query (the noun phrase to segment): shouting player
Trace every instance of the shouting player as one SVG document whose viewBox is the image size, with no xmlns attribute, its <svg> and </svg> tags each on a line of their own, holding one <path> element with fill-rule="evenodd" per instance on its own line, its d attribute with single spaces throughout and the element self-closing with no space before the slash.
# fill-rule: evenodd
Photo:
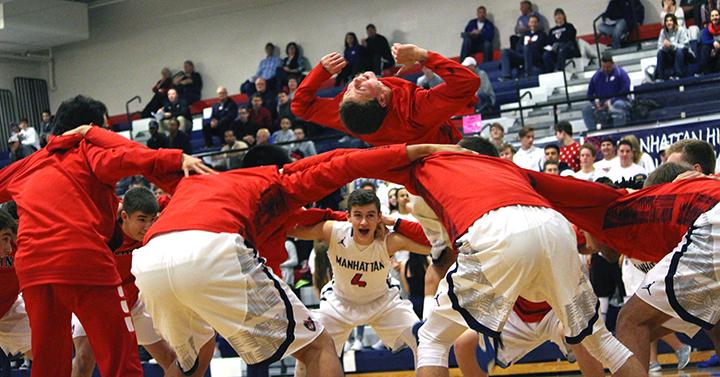
<svg viewBox="0 0 720 377">
<path fill-rule="evenodd" d="M 333 273 L 333 280 L 322 288 L 320 309 L 311 313 L 312 317 L 323 325 L 334 342 L 337 354 L 341 355 L 344 342 L 354 327 L 367 324 L 373 327 L 383 342 L 395 350 L 407 344 L 415 351 L 415 342 L 411 328 L 418 319 L 409 301 L 400 299 L 398 284 L 391 284 L 389 276 L 392 255 L 398 251 L 403 250 L 426 255 L 430 253 L 430 248 L 416 243 L 397 233 L 385 234 L 385 229 L 381 222 L 380 202 L 374 192 L 360 189 L 353 191 L 347 198 L 348 221 L 324 221 L 310 227 L 299 227 L 291 231 L 290 235 L 301 239 L 322 240 L 329 245 L 328 254 Z M 303 364 L 295 376 L 305 376 Z"/>
<path fill-rule="evenodd" d="M 449 118 L 475 101 L 475 97 L 480 81 L 476 74 L 460 64 L 441 55 L 410 44 L 395 44 L 391 50 L 398 64 L 412 65 L 418 62 L 440 76 L 445 82 L 430 89 L 423 89 L 408 81 L 397 77 L 379 78 L 372 72 L 366 72 L 357 76 L 350 82 L 345 90 L 334 98 L 318 98 L 316 93 L 323 83 L 343 69 L 348 64 L 340 53 L 334 52 L 323 57 L 320 62 L 303 81 L 295 94 L 292 104 L 292 112 L 301 119 L 345 132 L 374 146 L 405 142 L 409 144 L 428 143 L 441 143 L 454 144 L 462 138 L 462 134 L 449 122 Z"/>
</svg>

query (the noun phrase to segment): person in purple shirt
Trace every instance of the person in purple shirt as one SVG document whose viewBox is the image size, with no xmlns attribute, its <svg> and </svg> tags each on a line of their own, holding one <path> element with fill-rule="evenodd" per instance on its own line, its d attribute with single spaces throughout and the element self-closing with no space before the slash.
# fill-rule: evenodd
<svg viewBox="0 0 720 377">
<path fill-rule="evenodd" d="M 482 52 L 484 57 L 484 62 L 489 62 L 493 60 L 493 40 L 495 36 L 495 27 L 493 23 L 486 18 L 487 12 L 485 6 L 479 6 L 477 9 L 477 18 L 469 20 L 461 36 L 463 41 L 462 44 L 460 61 L 478 52 Z"/>
<path fill-rule="evenodd" d="M 630 79 L 627 73 L 620 67 L 615 64 L 611 56 L 606 55 L 601 58 L 601 69 L 594 74 L 588 86 L 587 96 L 590 103 L 585 106 L 582 111 L 584 121 L 588 130 L 593 130 L 597 129 L 597 123 L 608 125 L 608 116 L 612 119 L 612 126 L 616 127 L 625 124 L 631 105 L 626 95 L 630 90 Z"/>
</svg>

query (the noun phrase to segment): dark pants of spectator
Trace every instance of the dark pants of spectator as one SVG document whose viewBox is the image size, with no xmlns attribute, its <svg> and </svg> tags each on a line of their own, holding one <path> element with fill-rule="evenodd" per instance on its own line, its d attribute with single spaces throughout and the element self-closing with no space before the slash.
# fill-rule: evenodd
<svg viewBox="0 0 720 377">
<path fill-rule="evenodd" d="M 551 51 L 543 51 L 543 63 L 545 72 L 562 71 L 565 67 L 566 60 L 572 58 L 579 57 L 580 55 L 575 43 L 558 43 L 556 48 Z"/>
<path fill-rule="evenodd" d="M 658 51 L 657 56 L 656 72 L 655 77 L 667 81 L 671 76 L 684 77 L 687 75 L 687 67 L 686 60 L 688 53 L 686 48 L 672 50 L 663 48 Z"/>
<path fill-rule="evenodd" d="M 201 99 L 201 94 L 196 92 L 185 91 L 180 97 L 186 101 L 188 105 L 188 106 L 193 104 Z"/>
<path fill-rule="evenodd" d="M 602 20 L 598 26 L 598 30 L 599 34 L 608 36 L 612 38 L 612 48 L 616 49 L 621 47 L 621 42 L 628 32 L 628 25 L 624 19 L 618 19 L 614 25 L 608 24 L 603 21 Z"/>
<path fill-rule="evenodd" d="M 202 132 L 205 144 L 205 146 L 209 148 L 214 146 L 213 136 L 217 136 L 222 140 L 224 136 L 224 132 L 230 128 L 226 127 L 216 126 L 215 128 L 211 127 L 209 118 L 203 121 L 203 125 Z"/>
<path fill-rule="evenodd" d="M 713 45 L 703 45 L 701 48 L 701 58 L 700 60 L 702 73 L 706 74 L 720 71 L 720 51 L 714 50 Z"/>
<path fill-rule="evenodd" d="M 511 50 L 515 50 L 515 48 L 517 45 L 517 43 L 521 41 L 521 36 L 517 35 L 513 35 L 511 36 L 510 37 L 510 48 Z"/>
<path fill-rule="evenodd" d="M 145 107 L 142 112 L 141 115 L 142 118 L 146 118 L 150 117 L 152 112 L 155 112 L 163 106 L 163 101 L 167 98 L 166 94 L 155 93 L 152 98 Z"/>
<path fill-rule="evenodd" d="M 476 52 L 483 52 L 483 62 L 489 62 L 493 60 L 493 50 L 492 41 L 488 41 L 478 38 L 474 38 L 466 36 L 462 36 L 463 41 L 462 44 L 460 60 L 462 60 L 469 56 L 473 56 Z"/>
<path fill-rule="evenodd" d="M 494 105 L 491 100 L 491 97 L 485 93 L 481 92 L 478 92 L 477 95 L 478 101 L 476 107 L 476 112 L 480 113 L 487 112 L 494 110 Z"/>
<path fill-rule="evenodd" d="M 537 49 L 524 47 L 522 54 L 514 50 L 504 49 L 502 53 L 502 76 L 506 78 L 512 77 L 512 69 L 523 65 L 525 76 L 534 76 L 534 65 L 542 60 L 541 56 Z"/>
</svg>

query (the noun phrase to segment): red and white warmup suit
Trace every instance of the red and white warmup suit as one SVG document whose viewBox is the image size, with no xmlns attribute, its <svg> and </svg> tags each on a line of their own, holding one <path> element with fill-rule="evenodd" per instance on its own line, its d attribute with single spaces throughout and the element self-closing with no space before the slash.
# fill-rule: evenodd
<svg viewBox="0 0 720 377">
<path fill-rule="evenodd" d="M 341 131 L 375 146 L 399 143 L 417 144 L 424 143 L 455 144 L 462 138 L 462 134 L 449 121 L 450 117 L 456 114 L 469 105 L 477 101 L 475 96 L 480 84 L 480 80 L 476 73 L 458 63 L 439 54 L 429 51 L 427 60 L 423 65 L 439 75 L 445 82 L 431 89 L 424 89 L 404 79 L 394 77 L 380 78 L 381 82 L 392 90 L 391 102 L 388 106 L 388 113 L 380 128 L 374 133 L 362 135 L 352 133 L 343 124 L 339 115 L 339 109 L 345 90 L 333 98 L 320 98 L 316 96 L 318 90 L 331 76 L 319 63 L 302 82 L 295 94 L 291 105 L 293 114 L 304 120 Z"/>
<path fill-rule="evenodd" d="M 94 126 L 84 135 L 59 136 L 52 138 L 47 147 L 0 171 L 0 201 L 16 200 L 20 219 L 15 266 L 32 328 L 33 376 L 71 376 L 72 348 L 70 317 L 74 312 L 85 326 L 102 376 L 141 376 L 135 334 L 127 323 L 127 313 L 121 305 L 120 280 L 108 242 L 115 227 L 115 213 L 118 203 L 114 190 L 116 180 L 131 175 L 160 175 L 180 171 L 182 162 L 181 150 L 153 150 L 140 146 L 129 148 L 119 144 L 114 148 L 100 148 L 94 142 L 108 146 L 108 141 L 120 136 Z"/>
</svg>

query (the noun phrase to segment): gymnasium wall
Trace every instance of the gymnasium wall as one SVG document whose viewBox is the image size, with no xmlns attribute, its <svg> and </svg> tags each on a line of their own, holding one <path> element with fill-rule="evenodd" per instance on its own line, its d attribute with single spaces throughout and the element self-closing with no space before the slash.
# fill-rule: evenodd
<svg viewBox="0 0 720 377">
<path fill-rule="evenodd" d="M 9 89 L 13 92 L 13 79 L 16 77 L 21 77 L 47 79 L 48 69 L 47 63 L 19 61 L 0 58 L 0 89 Z"/>
<path fill-rule="evenodd" d="M 390 42 L 411 42 L 450 56 L 458 56 L 460 44 L 459 33 L 469 19 L 475 17 L 475 8 L 482 3 L 488 7 L 490 18 L 496 24 L 502 45 L 506 47 L 519 11 L 519 0 L 488 0 L 481 2 L 454 0 L 224 0 L 155 0 L 151 1 L 129 0 L 90 9 L 90 40 L 55 49 L 58 90 L 50 93 L 53 109 L 64 99 L 81 92 L 105 101 L 112 115 L 123 112 L 125 101 L 135 95 L 141 95 L 145 103 L 150 97 L 150 89 L 157 79 L 163 65 L 178 71 L 185 59 L 193 59 L 204 80 L 203 97 L 213 97 L 217 85 L 226 85 L 231 93 L 236 93 L 241 83 L 255 72 L 259 60 L 264 56 L 263 47 L 268 40 L 283 47 L 291 40 L 299 43 L 313 66 L 325 54 L 333 50 L 342 51 L 345 31 L 354 31 L 363 38 L 365 24 L 371 21 Z M 556 7 L 563 7 L 581 34 L 592 33 L 592 19 L 604 10 L 607 2 L 602 0 L 537 0 L 536 7 L 553 25 L 552 14 Z M 646 8 L 646 23 L 659 22 L 660 1 L 642 0 Z"/>
</svg>

